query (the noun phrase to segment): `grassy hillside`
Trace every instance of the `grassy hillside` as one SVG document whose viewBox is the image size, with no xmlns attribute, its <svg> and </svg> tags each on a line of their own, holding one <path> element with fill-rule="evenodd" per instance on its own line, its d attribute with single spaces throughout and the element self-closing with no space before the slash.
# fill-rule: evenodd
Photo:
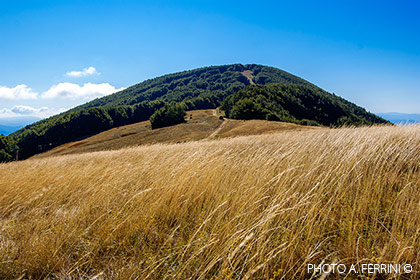
<svg viewBox="0 0 420 280">
<path fill-rule="evenodd" d="M 92 101 L 61 114 L 35 123 L 11 134 L 9 140 L 16 143 L 19 151 L 13 150 L 0 149 L 5 155 L 0 160 L 13 158 L 18 153 L 21 160 L 36 154 L 44 152 L 63 144 L 90 136 L 115 127 L 145 121 L 149 119 L 156 111 L 165 111 L 168 103 L 178 103 L 172 108 L 185 108 L 185 110 L 210 109 L 216 108 L 227 98 L 235 94 L 256 90 L 255 84 L 260 85 L 278 84 L 278 87 L 267 87 L 267 92 L 274 96 L 286 92 L 272 92 L 286 86 L 290 97 L 284 105 L 275 98 L 255 99 L 251 101 L 263 109 L 263 113 L 252 116 L 247 115 L 248 118 L 289 121 L 305 124 L 339 125 L 343 124 L 358 125 L 367 125 L 386 122 L 379 118 L 359 107 L 338 97 L 331 98 L 330 94 L 302 79 L 286 72 L 272 67 L 250 64 L 246 65 L 234 64 L 208 67 L 171 74 L 145 81 L 119 92 Z M 240 104 L 231 104 L 243 110 L 248 110 L 247 106 L 253 104 L 235 99 Z M 241 114 L 236 114 L 235 118 L 241 118 Z"/>
<path fill-rule="evenodd" d="M 77 141 L 66 143 L 46 152 L 33 156 L 37 158 L 69 154 L 74 154 L 106 150 L 115 150 L 127 147 L 160 143 L 178 143 L 206 139 L 210 139 L 263 134 L 283 131 L 315 129 L 314 127 L 304 126 L 289 123 L 279 122 L 273 122 L 262 120 L 249 120 L 245 121 L 225 119 L 219 119 L 221 113 L 216 110 L 194 110 L 187 113 L 187 122 L 174 126 L 151 130 L 149 121 L 146 121 L 111 129 L 90 137 Z"/>
<path fill-rule="evenodd" d="M 420 126 L 402 127 L 381 126 L 360 128 L 322 129 L 168 145 L 160 144 L 109 152 L 102 152 L 27 160 L 0 165 L 0 279 L 30 278 L 89 279 L 278 279 L 307 279 L 306 268 L 307 263 L 335 262 L 348 264 L 377 263 L 411 263 L 414 267 L 411 279 L 420 278 L 420 234 Z"/>
</svg>

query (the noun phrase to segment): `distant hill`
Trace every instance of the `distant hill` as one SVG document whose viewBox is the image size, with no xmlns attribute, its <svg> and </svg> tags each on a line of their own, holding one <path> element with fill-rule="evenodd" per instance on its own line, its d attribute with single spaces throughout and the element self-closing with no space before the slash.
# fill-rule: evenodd
<svg viewBox="0 0 420 280">
<path fill-rule="evenodd" d="M 378 113 L 377 115 L 395 124 L 405 124 L 420 123 L 420 114 L 410 114 L 402 113 L 392 112 L 390 113 Z"/>
<path fill-rule="evenodd" d="M 13 132 L 26 126 L 26 125 L 40 120 L 39 118 L 33 117 L 16 117 L 12 118 L 0 118 L 0 134 L 7 135 Z"/>
<path fill-rule="evenodd" d="M 19 152 L 20 158 L 27 158 L 35 154 L 44 152 L 65 143 L 84 138 L 107 130 L 116 127 L 148 120 L 153 113 L 167 104 L 173 102 L 177 103 L 187 110 L 213 109 L 221 105 L 225 99 L 243 90 L 248 93 L 256 89 L 255 85 L 262 86 L 276 84 L 289 87 L 286 92 L 289 96 L 284 104 L 275 96 L 285 92 L 273 92 L 282 86 L 266 88 L 271 97 L 260 95 L 251 101 L 264 109 L 265 114 L 253 117 L 248 115 L 247 118 L 287 121 L 303 124 L 317 124 L 338 126 L 342 124 L 359 125 L 386 123 L 386 121 L 339 97 L 330 94 L 311 83 L 291 74 L 276 68 L 253 64 L 235 64 L 229 65 L 207 67 L 167 75 L 148 80 L 111 95 L 99 98 L 60 114 L 30 125 L 11 134 L 8 141 L 16 142 Z M 15 151 L 5 151 L 10 154 L 15 154 Z M 246 106 L 238 106 L 247 111 Z M 242 118 L 238 115 L 233 118 Z M 238 102 L 244 103 L 244 100 Z"/>
<path fill-rule="evenodd" d="M 0 134 L 3 135 L 7 136 L 9 134 L 21 128 L 20 126 L 11 126 L 1 125 L 0 123 Z"/>
</svg>

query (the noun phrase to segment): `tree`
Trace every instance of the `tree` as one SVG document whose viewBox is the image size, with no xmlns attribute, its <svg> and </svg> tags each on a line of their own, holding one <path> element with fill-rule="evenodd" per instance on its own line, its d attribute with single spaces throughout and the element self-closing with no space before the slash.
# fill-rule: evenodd
<svg viewBox="0 0 420 280">
<path fill-rule="evenodd" d="M 255 103 L 253 100 L 246 98 L 239 100 L 232 108 L 230 112 L 230 117 L 234 119 L 265 119 L 267 114 L 269 113 L 269 111 L 262 108 L 262 107 L 259 103 Z"/>
<path fill-rule="evenodd" d="M 186 114 L 185 109 L 180 105 L 174 103 L 172 104 L 167 104 L 163 107 L 155 111 L 150 118 L 151 125 L 152 129 L 174 125 L 185 122 L 184 117 Z"/>
</svg>

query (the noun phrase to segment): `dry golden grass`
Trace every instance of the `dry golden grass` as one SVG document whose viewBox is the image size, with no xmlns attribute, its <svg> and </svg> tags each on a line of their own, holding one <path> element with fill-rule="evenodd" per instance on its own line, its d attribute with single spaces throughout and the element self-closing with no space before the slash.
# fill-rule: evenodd
<svg viewBox="0 0 420 280">
<path fill-rule="evenodd" d="M 53 278 L 64 279 L 244 279 L 299 279 L 312 276 L 306 273 L 306 264 L 337 261 L 348 264 L 389 262 L 413 264 L 415 270 L 409 277 L 419 278 L 420 201 L 420 126 L 310 130 L 167 145 L 162 144 L 112 151 L 36 159 L 0 165 L 0 279 L 13 279 L 20 276 L 35 279 Z"/>
<path fill-rule="evenodd" d="M 35 155 L 34 158 L 38 158 L 69 154 L 74 154 L 107 150 L 115 150 L 127 147 L 149 144 L 164 143 L 177 143 L 204 139 L 220 126 L 222 122 L 218 117 L 213 115 L 213 110 L 198 110 L 194 111 L 189 111 L 187 117 L 187 123 L 153 130 L 151 130 L 149 121 L 145 121 L 115 128 L 100 133 L 79 141 L 67 143 L 41 154 Z"/>
<path fill-rule="evenodd" d="M 260 120 L 241 120 L 225 119 L 226 123 L 225 124 L 216 135 L 216 138 L 224 138 L 242 136 L 254 135 L 258 135 L 270 133 L 282 132 L 294 130 L 309 130 L 320 129 L 320 127 L 298 125 L 292 123 L 272 121 Z"/>
<path fill-rule="evenodd" d="M 98 151 L 110 150 L 114 150 L 141 145 L 147 145 L 159 143 L 178 143 L 201 140 L 208 138 L 220 138 L 251 135 L 256 135 L 275 132 L 291 130 L 301 130 L 314 129 L 314 127 L 303 126 L 289 123 L 267 121 L 263 120 L 253 120 L 243 121 L 226 119 L 223 121 L 219 119 L 220 113 L 216 113 L 216 110 L 194 110 L 187 113 L 187 123 L 151 130 L 149 121 L 142 122 L 111 129 L 79 141 L 67 143 L 41 154 L 35 155 L 34 158 L 40 158 L 59 155 L 76 154 Z"/>
</svg>

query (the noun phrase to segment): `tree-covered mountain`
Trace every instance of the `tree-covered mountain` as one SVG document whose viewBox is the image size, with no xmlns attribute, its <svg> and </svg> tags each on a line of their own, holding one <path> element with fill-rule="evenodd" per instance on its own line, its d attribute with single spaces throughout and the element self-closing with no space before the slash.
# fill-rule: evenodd
<svg viewBox="0 0 420 280">
<path fill-rule="evenodd" d="M 330 125 L 351 124 L 355 125 L 381 123 L 386 121 L 343 99 L 328 93 L 316 86 L 298 77 L 277 68 L 253 64 L 244 65 L 240 64 L 213 66 L 166 75 L 145 81 L 113 94 L 99 98 L 60 114 L 37 122 L 15 132 L 7 137 L 7 145 L 0 146 L 4 156 L 0 160 L 15 158 L 11 155 L 18 154 L 19 158 L 23 159 L 50 149 L 67 142 L 73 141 L 114 127 L 142 121 L 149 119 L 155 112 L 171 103 L 176 103 L 185 110 L 206 109 L 216 108 L 224 102 L 228 117 L 242 118 L 239 109 L 247 110 L 247 106 L 256 106 L 258 115 L 253 116 L 247 115 L 243 118 L 265 118 L 269 120 L 278 120 L 314 124 Z M 278 84 L 274 86 L 264 87 L 253 85 L 269 85 Z M 241 97 L 246 94 L 247 100 Z"/>
<path fill-rule="evenodd" d="M 77 107 L 72 110 L 86 109 L 91 107 L 102 106 L 108 106 L 133 105 L 145 101 L 150 101 L 158 99 L 168 102 L 184 102 L 188 105 L 189 109 L 203 109 L 212 108 L 219 105 L 222 100 L 227 96 L 253 83 L 258 84 L 278 83 L 291 84 L 299 84 L 315 87 L 314 85 L 298 77 L 277 68 L 253 64 L 244 65 L 238 64 L 233 65 L 213 66 L 166 75 L 145 81 L 130 87 L 124 90 L 105 97 L 99 98 Z"/>
</svg>

